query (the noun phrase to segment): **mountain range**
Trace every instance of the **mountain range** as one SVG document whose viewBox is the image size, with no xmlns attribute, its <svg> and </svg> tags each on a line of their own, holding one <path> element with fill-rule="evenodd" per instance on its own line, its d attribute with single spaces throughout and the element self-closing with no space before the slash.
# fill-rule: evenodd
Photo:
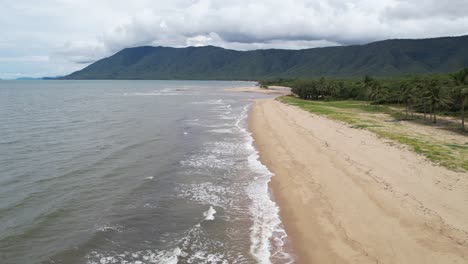
<svg viewBox="0 0 468 264">
<path fill-rule="evenodd" d="M 177 48 L 144 46 L 124 49 L 109 57 L 97 61 L 82 69 L 64 77 L 64 79 L 165 79 L 208 80 L 253 80 L 273 78 L 308 78 L 322 76 L 345 77 L 355 77 L 367 75 L 376 76 L 398 76 L 412 74 L 423 74 L 452 72 L 468 65 L 468 36 L 425 39 L 396 39 L 380 41 L 362 45 L 340 46 L 294 50 L 269 49 L 265 50 L 237 51 L 212 46 Z"/>
</svg>

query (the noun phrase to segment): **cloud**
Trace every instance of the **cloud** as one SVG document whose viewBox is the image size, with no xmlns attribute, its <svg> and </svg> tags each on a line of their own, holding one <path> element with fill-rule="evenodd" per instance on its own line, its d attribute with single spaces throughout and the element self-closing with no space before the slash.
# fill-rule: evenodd
<svg viewBox="0 0 468 264">
<path fill-rule="evenodd" d="M 49 56 L 18 56 L 14 57 L 0 57 L 0 62 L 44 62 L 49 61 Z"/>
<path fill-rule="evenodd" d="M 423 4 L 401 0 L 385 0 L 377 2 L 368 0 L 342 1 L 337 0 L 315 1 L 300 0 L 280 1 L 254 1 L 240 0 L 233 2 L 214 0 L 199 0 L 197 1 L 180 1 L 172 5 L 162 5 L 167 9 L 163 11 L 156 5 L 149 5 L 144 10 L 131 15 L 128 20 L 98 34 L 95 39 L 89 40 L 89 50 L 79 48 L 75 50 L 78 55 L 69 57 L 73 60 L 85 58 L 87 62 L 115 52 L 125 47 L 148 45 L 181 47 L 188 46 L 213 45 L 242 50 L 264 48 L 306 48 L 335 45 L 359 44 L 387 38 L 408 37 L 433 37 L 446 32 L 450 34 L 467 34 L 468 30 L 464 28 L 466 17 L 465 13 L 441 1 L 427 1 Z M 443 30 L 434 30 L 436 24 L 444 25 Z M 453 1 L 465 6 L 465 1 Z"/>
<path fill-rule="evenodd" d="M 75 63 L 82 64 L 87 64 L 93 62 L 98 58 L 109 51 L 105 46 L 103 42 L 97 41 L 76 41 L 72 42 L 70 41 L 63 44 L 57 51 L 53 53 L 53 58 L 59 59 L 62 58 L 66 58 L 71 61 Z"/>
<path fill-rule="evenodd" d="M 238 50 L 265 49 L 303 49 L 316 47 L 333 46 L 339 46 L 339 43 L 323 40 L 269 40 L 259 41 L 245 42 L 247 41 L 237 42 L 238 41 L 227 42 L 216 33 L 212 32 L 206 35 L 199 35 L 192 37 L 187 38 L 184 46 L 205 46 L 209 45 L 223 47 Z"/>
<path fill-rule="evenodd" d="M 445 1 L 429 0 L 288 0 L 239 0 L 235 1 L 213 0 L 161 0 L 157 1 L 143 0 L 126 1 L 122 0 L 103 0 L 99 1 L 85 0 L 43 0 L 39 6 L 35 1 L 22 1 L 4 0 L 3 8 L 0 12 L 0 25 L 5 25 L 2 33 L 5 37 L 0 40 L 0 57 L 16 56 L 21 57 L 42 56 L 47 53 L 50 58 L 50 63 L 62 63 L 51 69 L 51 73 L 60 69 L 81 68 L 85 65 L 103 57 L 108 56 L 124 48 L 145 45 L 177 47 L 211 45 L 240 50 L 275 48 L 300 49 L 314 47 L 359 44 L 390 38 L 419 38 L 468 34 L 468 16 L 465 11 L 468 10 L 468 0 L 449 0 Z M 15 63 L 21 63 L 20 59 Z"/>
<path fill-rule="evenodd" d="M 468 11 L 468 1 L 464 0 L 453 0 L 449 1 L 431 0 L 419 1 L 397 0 L 394 5 L 385 9 L 385 15 L 389 18 L 393 19 L 414 20 L 423 20 L 442 19 L 453 20 L 466 19 L 468 16 L 467 9 Z"/>
</svg>

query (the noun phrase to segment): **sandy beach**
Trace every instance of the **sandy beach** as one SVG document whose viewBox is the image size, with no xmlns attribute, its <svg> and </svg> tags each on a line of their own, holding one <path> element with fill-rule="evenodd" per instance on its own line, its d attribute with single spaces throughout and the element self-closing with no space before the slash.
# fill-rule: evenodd
<svg viewBox="0 0 468 264">
<path fill-rule="evenodd" d="M 280 207 L 283 222 L 294 249 L 298 263 L 468 263 L 468 174 L 463 172 L 455 172 L 434 164 L 403 146 L 378 137 L 370 131 L 353 128 L 348 125 L 306 112 L 294 106 L 283 104 L 273 99 L 255 100 L 250 114 L 249 125 L 262 161 L 275 175 L 270 183 L 274 198 Z"/>
</svg>

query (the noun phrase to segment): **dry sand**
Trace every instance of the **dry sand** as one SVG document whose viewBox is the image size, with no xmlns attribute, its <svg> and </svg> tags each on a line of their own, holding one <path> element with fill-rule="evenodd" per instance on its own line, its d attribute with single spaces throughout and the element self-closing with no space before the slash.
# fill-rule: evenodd
<svg viewBox="0 0 468 264">
<path fill-rule="evenodd" d="M 272 99 L 254 101 L 249 120 L 249 127 L 252 132 L 263 163 L 275 174 L 270 184 L 274 198 L 281 208 L 281 216 L 300 263 L 468 263 L 468 173 L 454 172 L 433 164 L 406 148 L 379 138 L 369 131 L 352 128 L 348 125 L 306 112 L 294 106 L 286 105 Z"/>
</svg>

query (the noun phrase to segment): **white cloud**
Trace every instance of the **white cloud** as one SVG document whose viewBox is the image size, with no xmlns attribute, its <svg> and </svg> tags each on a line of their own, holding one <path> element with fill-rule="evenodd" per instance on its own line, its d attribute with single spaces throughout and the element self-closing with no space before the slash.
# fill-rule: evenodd
<svg viewBox="0 0 468 264">
<path fill-rule="evenodd" d="M 456 20 L 468 17 L 468 1 L 464 0 L 452 0 L 448 1 L 432 0 L 417 1 L 403 0 L 396 0 L 394 4 L 386 8 L 385 11 L 386 15 L 391 18 L 396 19 L 418 20 L 422 19 L 441 18 L 451 20 Z"/>
<path fill-rule="evenodd" d="M 0 57 L 0 62 L 44 62 L 49 61 L 49 56 L 18 56 L 14 57 Z"/>
<path fill-rule="evenodd" d="M 295 49 L 336 45 L 358 44 L 389 38 L 417 38 L 468 34 L 468 14 L 468 1 L 464 0 L 439 1 L 435 0 L 288 0 L 239 0 L 235 1 L 213 0 L 161 0 L 157 1 L 143 0 L 126 1 L 122 0 L 44 0 L 39 4 L 35 1 L 24 1 L 2 0 L 2 10 L 0 10 L 0 23 L 3 37 L 0 41 L 0 57 L 15 57 L 22 58 L 49 55 L 50 76 L 65 69 L 74 70 L 83 67 L 83 63 L 88 63 L 116 52 L 122 48 L 145 45 L 182 47 L 191 46 L 212 45 L 241 50 L 272 48 L 282 48 Z M 21 59 L 8 62 L 16 65 L 12 71 L 19 72 Z M 6 71 L 8 67 L 0 65 L 0 71 Z M 38 67 L 42 71 L 44 66 Z"/>
</svg>

